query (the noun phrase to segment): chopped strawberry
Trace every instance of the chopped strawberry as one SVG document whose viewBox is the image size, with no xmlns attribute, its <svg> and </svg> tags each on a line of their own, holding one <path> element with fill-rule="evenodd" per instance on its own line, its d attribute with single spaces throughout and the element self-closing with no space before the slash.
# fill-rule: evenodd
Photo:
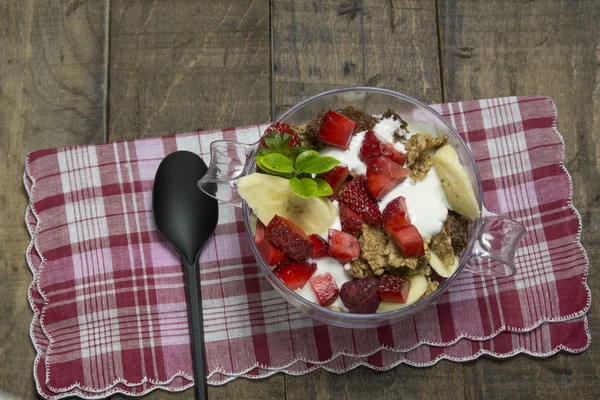
<svg viewBox="0 0 600 400">
<path fill-rule="evenodd" d="M 320 141 L 327 144 L 344 149 L 347 149 L 351 140 L 352 134 L 357 124 L 356 122 L 330 109 L 324 116 L 317 138 Z"/>
<path fill-rule="evenodd" d="M 292 222 L 280 216 L 276 215 L 271 220 L 267 226 L 266 231 L 266 236 L 270 243 L 278 249 L 290 257 L 297 260 L 304 260 L 311 256 L 313 248 L 313 243 L 302 229 Z"/>
<path fill-rule="evenodd" d="M 331 305 L 339 295 L 339 289 L 333 277 L 330 272 L 326 272 L 313 277 L 309 281 L 312 288 L 316 295 L 320 305 L 325 307 Z"/>
<path fill-rule="evenodd" d="M 425 255 L 424 249 L 424 245 L 422 237 L 417 229 L 414 225 L 406 225 L 395 229 L 389 233 L 394 243 L 398 246 L 404 257 L 413 257 Z"/>
<path fill-rule="evenodd" d="M 354 211 L 359 214 L 368 221 L 376 225 L 382 225 L 382 220 L 381 213 L 376 202 L 375 201 L 368 192 L 365 182 L 365 175 L 359 175 L 347 184 L 341 192 L 339 198 L 339 202 L 347 205 Z"/>
<path fill-rule="evenodd" d="M 270 126 L 266 129 L 264 134 L 260 141 L 260 147 L 267 147 L 264 136 L 271 131 L 275 131 L 280 134 L 286 133 L 291 135 L 289 143 L 289 147 L 296 147 L 302 145 L 299 137 L 292 129 L 287 123 L 277 122 Z"/>
<path fill-rule="evenodd" d="M 385 156 L 389 158 L 394 162 L 400 166 L 403 166 L 405 161 L 405 155 L 396 149 L 392 144 L 381 139 L 370 129 L 365 135 L 360 151 L 360 157 L 365 163 L 370 157 L 381 156 Z"/>
<path fill-rule="evenodd" d="M 257 223 L 254 241 L 262 258 L 268 265 L 273 266 L 279 265 L 290 259 L 286 254 L 281 251 L 277 249 L 267 240 L 266 235 L 266 226 L 259 220 Z"/>
<path fill-rule="evenodd" d="M 344 166 L 340 165 L 335 167 L 329 171 L 319 175 L 316 177 L 326 181 L 331 187 L 333 191 L 333 194 L 327 197 L 331 200 L 336 198 L 343 184 L 349 176 L 350 172 L 347 166 L 343 165 Z"/>
<path fill-rule="evenodd" d="M 276 276 L 287 286 L 292 290 L 300 289 L 304 287 L 317 268 L 316 264 L 302 261 L 292 261 L 290 262 L 276 267 L 273 271 Z"/>
<path fill-rule="evenodd" d="M 360 244 L 357 238 L 350 234 L 334 229 L 329 229 L 328 233 L 329 235 L 329 251 L 330 255 L 341 263 L 345 264 L 357 258 L 360 253 Z"/>
<path fill-rule="evenodd" d="M 382 198 L 400 183 L 406 179 L 410 171 L 408 168 L 403 168 L 387 157 L 381 156 L 368 158 L 367 164 L 366 181 L 368 190 L 373 197 L 378 200 Z"/>
<path fill-rule="evenodd" d="M 403 304 L 407 302 L 411 284 L 411 282 L 401 277 L 384 274 L 379 283 L 378 294 L 382 301 L 392 303 L 399 303 Z"/>
<path fill-rule="evenodd" d="M 355 236 L 361 229 L 361 227 L 365 220 L 361 215 L 352 210 L 349 206 L 344 203 L 339 203 L 339 214 L 341 223 L 342 231 L 350 234 Z"/>
<path fill-rule="evenodd" d="M 403 226 L 411 224 L 409 213 L 408 214 L 405 198 L 400 196 L 388 203 L 382 214 L 383 220 L 383 224 L 384 228 L 387 232 L 391 232 L 395 229 Z"/>
<path fill-rule="evenodd" d="M 328 249 L 328 245 L 327 241 L 320 236 L 316 234 L 310 234 L 309 237 L 313 244 L 313 248 L 312 252 L 311 257 L 315 259 L 325 257 L 329 255 Z"/>
</svg>

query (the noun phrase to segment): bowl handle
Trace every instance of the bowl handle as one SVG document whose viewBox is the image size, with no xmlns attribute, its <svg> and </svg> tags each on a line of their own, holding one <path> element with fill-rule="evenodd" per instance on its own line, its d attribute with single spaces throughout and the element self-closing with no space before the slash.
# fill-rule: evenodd
<svg viewBox="0 0 600 400">
<path fill-rule="evenodd" d="M 521 240 L 526 231 L 522 224 L 510 218 L 491 212 L 484 205 L 482 215 L 482 224 L 478 233 L 477 238 L 471 254 L 468 259 L 464 269 L 475 274 L 499 277 L 510 276 L 516 274 L 517 270 L 515 264 L 515 254 Z"/>
<path fill-rule="evenodd" d="M 211 155 L 210 164 L 206 173 L 198 183 L 198 187 L 208 195 L 220 201 L 239 206 L 241 205 L 241 198 L 237 191 L 236 180 L 248 174 L 252 159 L 258 147 L 259 142 L 251 144 L 247 144 L 234 141 L 222 140 L 210 143 L 210 153 Z"/>
</svg>

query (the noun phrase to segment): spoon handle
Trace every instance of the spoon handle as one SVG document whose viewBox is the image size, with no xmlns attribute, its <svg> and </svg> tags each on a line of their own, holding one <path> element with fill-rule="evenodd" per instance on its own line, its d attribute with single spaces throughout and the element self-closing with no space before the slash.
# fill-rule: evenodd
<svg viewBox="0 0 600 400">
<path fill-rule="evenodd" d="M 198 277 L 198 272 L 195 264 L 189 264 L 184 260 L 186 264 L 184 273 L 188 314 L 188 319 L 190 323 L 191 342 L 195 387 L 195 400 L 208 400 L 207 385 L 205 367 L 205 350 L 202 311 L 201 290 Z"/>
</svg>

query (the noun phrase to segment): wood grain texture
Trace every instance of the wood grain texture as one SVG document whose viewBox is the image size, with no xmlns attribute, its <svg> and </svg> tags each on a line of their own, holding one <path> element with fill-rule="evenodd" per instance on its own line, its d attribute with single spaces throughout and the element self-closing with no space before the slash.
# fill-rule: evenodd
<svg viewBox="0 0 600 400">
<path fill-rule="evenodd" d="M 270 119 L 270 64 L 269 1 L 178 1 L 160 2 L 113 0 L 111 6 L 109 121 L 109 137 L 111 141 L 244 125 L 265 122 Z M 222 386 L 209 386 L 209 398 L 214 399 L 284 399 L 284 377 L 279 374 L 266 379 L 253 381 L 240 379 Z M 156 391 L 148 395 L 149 399 L 193 398 L 193 390 L 177 394 Z"/>
<path fill-rule="evenodd" d="M 275 110 L 278 114 L 301 100 L 323 91 L 344 86 L 365 85 L 383 87 L 403 92 L 430 103 L 442 102 L 436 28 L 435 1 L 323 1 L 275 1 L 273 3 L 273 45 Z M 431 399 L 464 398 L 464 390 L 462 369 L 460 365 L 443 361 L 434 368 L 423 370 L 402 365 L 382 374 L 363 367 L 341 375 L 320 370 L 298 377 L 286 376 L 286 399 L 327 399 L 333 397 L 343 399 L 379 398 L 384 399 L 413 398 Z"/>
<path fill-rule="evenodd" d="M 600 266 L 600 232 L 600 74 L 600 8 L 597 1 L 583 1 L 571 2 L 555 0 L 545 2 L 523 1 L 485 1 L 476 3 L 462 1 L 440 1 L 440 24 L 442 43 L 443 78 L 446 101 L 464 100 L 512 95 L 548 95 L 555 101 L 559 112 L 558 127 L 565 139 L 567 168 L 572 175 L 574 188 L 574 204 L 581 214 L 583 226 L 582 241 L 590 259 L 590 275 L 588 281 L 595 299 L 600 295 L 600 278 L 595 272 Z M 505 361 L 483 359 L 465 366 L 465 375 L 470 377 L 466 392 L 468 398 L 502 399 L 507 398 L 598 398 L 600 394 L 600 352 L 594 344 L 581 355 L 562 354 L 543 360 L 522 356 Z M 593 341 L 600 332 L 600 310 L 593 306 L 588 316 Z"/>
<path fill-rule="evenodd" d="M 400 1 L 356 0 L 343 2 L 331 0 L 327 1 L 297 0 L 289 1 L 273 0 L 273 46 L 275 114 L 279 114 L 300 101 L 323 91 L 341 87 L 363 85 L 383 87 L 400 91 L 432 104 L 441 101 L 441 89 L 437 41 L 435 1 L 431 0 Z"/>
<path fill-rule="evenodd" d="M 104 56 L 105 46 L 105 5 L 101 2 L 48 2 L 44 0 L 4 1 L 0 7 L 0 274 L 2 281 L 0 290 L 0 397 L 30 399 L 35 397 L 32 370 L 35 353 L 29 337 L 29 328 L 32 316 L 27 297 L 27 290 L 32 278 L 24 256 L 29 239 L 23 220 L 27 201 L 22 179 L 26 152 L 38 149 L 103 141 L 104 132 L 105 78 Z"/>
<path fill-rule="evenodd" d="M 363 84 L 394 89 L 431 103 L 511 95 L 540 94 L 553 97 L 560 113 L 559 129 L 565 138 L 567 166 L 574 181 L 574 202 L 583 218 L 583 241 L 591 261 L 590 285 L 594 296 L 600 295 L 600 279 L 594 274 L 600 254 L 600 56 L 600 8 L 595 0 L 502 1 L 432 0 L 285 0 L 171 1 L 113 0 L 107 16 L 108 1 L 62 0 L 11 0 L 0 3 L 0 273 L 3 277 L 0 296 L 0 395 L 33 398 L 35 393 L 31 371 L 34 355 L 28 334 L 32 315 L 25 296 L 31 277 L 23 257 L 29 238 L 22 221 L 27 199 L 21 182 L 25 152 L 43 148 L 125 139 L 262 122 L 307 97 L 332 88 Z M 600 352 L 594 345 L 582 355 L 561 354 L 544 360 L 523 356 L 501 361 L 486 357 L 465 365 L 442 361 L 433 368 L 421 369 L 402 366 L 381 374 L 362 367 L 339 376 L 320 370 L 301 377 L 278 375 L 257 381 L 242 379 L 209 390 L 211 399 L 446 398 L 489 399 L 600 398 Z M 192 390 L 177 394 L 155 391 L 148 399 L 194 398 Z M 589 315 L 593 338 L 600 332 L 600 311 L 594 306 Z M 270 64 L 270 32 L 273 48 Z M 269 2 L 273 11 L 269 22 Z"/>
<path fill-rule="evenodd" d="M 111 6 L 111 24 L 109 140 L 117 140 L 237 126 L 268 121 L 270 117 L 269 10 L 268 1 L 177 1 L 161 2 L 114 0 Z"/>
</svg>

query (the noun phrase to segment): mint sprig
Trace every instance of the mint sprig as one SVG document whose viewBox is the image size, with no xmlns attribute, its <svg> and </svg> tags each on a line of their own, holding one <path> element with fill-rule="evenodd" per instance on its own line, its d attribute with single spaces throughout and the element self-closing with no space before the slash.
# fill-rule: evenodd
<svg viewBox="0 0 600 400">
<path fill-rule="evenodd" d="M 313 174 L 320 174 L 328 171 L 340 164 L 339 160 L 329 156 L 321 156 L 318 152 L 307 147 L 289 147 L 291 136 L 286 133 L 280 134 L 275 131 L 269 131 L 265 136 L 266 147 L 260 147 L 255 158 L 257 164 L 261 172 L 289 179 L 289 184 L 292 191 L 300 197 L 305 198 L 329 196 L 333 193 L 331 186 L 324 180 L 313 177 Z"/>
</svg>

